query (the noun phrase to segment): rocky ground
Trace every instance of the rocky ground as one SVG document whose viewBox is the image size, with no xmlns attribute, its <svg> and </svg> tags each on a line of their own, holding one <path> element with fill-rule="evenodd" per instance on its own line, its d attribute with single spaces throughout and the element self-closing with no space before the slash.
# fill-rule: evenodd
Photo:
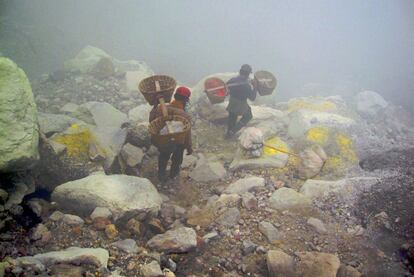
<svg viewBox="0 0 414 277">
<path fill-rule="evenodd" d="M 136 89 L 137 79 L 153 74 L 141 62 L 118 62 L 99 49 L 86 48 L 88 59 L 82 60 L 80 56 L 69 62 L 64 70 L 50 74 L 31 84 L 37 106 L 41 136 L 39 146 L 40 160 L 34 168 L 18 173 L 9 172 L 1 175 L 0 205 L 0 275 L 4 272 L 5 276 L 188 276 L 408 276 L 414 275 L 413 183 L 414 133 L 407 114 L 372 92 L 363 92 L 349 103 L 337 96 L 325 98 L 316 97 L 298 98 L 272 106 L 253 106 L 254 120 L 248 125 L 262 130 L 267 144 L 295 153 L 301 157 L 287 155 L 265 147 L 259 159 L 244 159 L 237 139 L 224 140 L 226 112 L 222 105 L 209 105 L 200 88 L 203 80 L 193 88 L 192 106 L 194 154 L 185 157 L 180 177 L 161 184 L 156 178 L 157 150 L 150 144 L 146 124 L 150 107 Z M 233 74 L 226 73 L 218 76 L 229 78 Z"/>
</svg>

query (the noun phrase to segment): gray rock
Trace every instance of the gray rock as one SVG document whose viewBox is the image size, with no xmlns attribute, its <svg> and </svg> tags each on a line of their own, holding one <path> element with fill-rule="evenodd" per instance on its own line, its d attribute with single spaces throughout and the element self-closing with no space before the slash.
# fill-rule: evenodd
<svg viewBox="0 0 414 277">
<path fill-rule="evenodd" d="M 199 160 L 197 162 L 196 166 L 191 172 L 189 175 L 192 179 L 198 182 L 204 182 L 217 181 L 225 178 L 227 174 L 225 169 L 221 163 L 217 161 L 213 161 L 208 159 L 203 156 L 201 156 Z"/>
<path fill-rule="evenodd" d="M 135 167 L 141 163 L 144 156 L 144 152 L 139 148 L 128 143 L 122 147 L 121 154 L 122 157 L 128 166 L 133 167 Z"/>
<path fill-rule="evenodd" d="M 40 129 L 40 131 L 48 137 L 54 134 L 55 133 L 59 133 L 64 131 L 68 128 L 73 124 L 79 122 L 79 120 L 77 120 L 66 115 L 56 114 L 42 113 L 38 113 L 38 117 Z"/>
<path fill-rule="evenodd" d="M 305 209 L 310 207 L 312 202 L 308 197 L 294 190 L 294 189 L 282 187 L 274 192 L 269 199 L 269 204 L 273 209 L 280 210 L 286 210 Z"/>
<path fill-rule="evenodd" d="M 183 168 L 189 168 L 195 165 L 197 161 L 197 158 L 193 155 L 185 155 L 183 158 L 183 162 L 181 166 Z"/>
<path fill-rule="evenodd" d="M 389 105 L 388 104 L 381 95 L 373 91 L 363 91 L 359 93 L 358 93 L 355 98 L 356 105 L 358 112 L 363 113 L 361 114 L 375 115 L 380 111 L 387 107 Z"/>
<path fill-rule="evenodd" d="M 230 208 L 225 210 L 216 220 L 216 223 L 222 226 L 230 227 L 235 225 L 240 219 L 240 213 L 238 209 L 234 207 L 235 208 Z"/>
<path fill-rule="evenodd" d="M 153 261 L 150 263 L 146 264 L 141 267 L 141 273 L 143 277 L 163 277 L 164 275 L 162 271 L 161 270 L 159 263 L 157 261 Z"/>
<path fill-rule="evenodd" d="M 107 250 L 100 248 L 87 248 L 71 247 L 64 250 L 48 252 L 43 254 L 38 254 L 32 257 L 37 260 L 41 263 L 46 266 L 50 266 L 56 264 L 71 264 L 88 265 L 92 265 L 98 268 L 106 268 L 109 257 L 109 254 Z"/>
<path fill-rule="evenodd" d="M 61 108 L 60 109 L 61 112 L 70 114 L 76 112 L 77 108 L 78 110 L 79 105 L 72 103 L 67 103 Z"/>
<path fill-rule="evenodd" d="M 243 255 L 248 255 L 252 253 L 256 250 L 257 246 L 257 245 L 249 240 L 244 240 L 242 244 L 242 249 Z"/>
<path fill-rule="evenodd" d="M 316 230 L 318 233 L 323 234 L 327 233 L 327 230 L 323 222 L 320 220 L 316 218 L 311 217 L 307 220 L 307 224 Z"/>
<path fill-rule="evenodd" d="M 112 213 L 116 221 L 126 214 L 129 218 L 134 215 L 156 214 L 160 208 L 162 200 L 156 189 L 148 179 L 138 177 L 123 175 L 92 175 L 85 178 L 69 182 L 59 186 L 55 189 L 52 195 L 52 199 L 59 204 L 59 206 L 65 209 L 75 211 L 80 215 L 87 216 L 97 207 L 107 207 Z"/>
<path fill-rule="evenodd" d="M 108 55 L 105 51 L 96 47 L 90 46 L 88 45 L 79 52 L 74 59 L 68 60 L 64 64 L 65 71 L 71 72 L 90 73 L 95 69 L 96 65 L 100 62 L 102 58 L 106 58 L 112 61 L 112 57 Z"/>
<path fill-rule="evenodd" d="M 144 105 L 140 105 L 128 111 L 128 117 L 131 121 L 140 122 L 148 122 L 149 114 L 151 110 L 151 106 L 150 106 L 146 104 L 142 104 Z"/>
<path fill-rule="evenodd" d="M 112 216 L 112 212 L 106 207 L 96 207 L 90 216 L 91 219 L 93 220 L 98 217 L 100 217 L 110 219 Z"/>
<path fill-rule="evenodd" d="M 59 211 L 57 211 L 53 212 L 50 216 L 49 219 L 53 221 L 59 221 L 63 218 L 64 214 L 63 213 Z"/>
<path fill-rule="evenodd" d="M 266 259 L 269 275 L 269 277 L 275 277 L 284 276 L 288 277 L 295 276 L 295 270 L 294 272 L 295 267 L 294 260 L 292 257 L 280 250 L 270 250 L 267 252 Z M 307 275 L 305 276 L 309 276 L 311 275 Z"/>
<path fill-rule="evenodd" d="M 228 186 L 224 191 L 224 193 L 231 194 L 238 194 L 242 195 L 243 193 L 248 192 L 255 187 L 262 187 L 266 184 L 264 178 L 260 177 L 253 176 L 251 177 L 247 177 L 240 179 L 233 183 Z"/>
<path fill-rule="evenodd" d="M 229 171 L 235 171 L 244 169 L 249 170 L 259 169 L 266 168 L 281 168 L 285 167 L 288 161 L 288 155 L 283 153 L 279 152 L 273 155 L 263 155 L 259 158 L 247 158 L 243 155 L 243 151 L 239 148 L 237 151 L 233 160 L 229 167 Z"/>
<path fill-rule="evenodd" d="M 167 233 L 157 235 L 150 239 L 147 243 L 148 247 L 154 250 L 159 251 L 163 251 L 167 253 L 183 253 L 189 251 L 193 249 L 197 246 L 196 232 L 191 228 L 183 227 L 172 230 L 165 232 Z"/>
<path fill-rule="evenodd" d="M 242 203 L 243 207 L 244 207 L 248 210 L 253 210 L 257 208 L 258 206 L 258 201 L 256 197 L 252 194 L 248 192 L 242 194 Z"/>
<path fill-rule="evenodd" d="M 16 183 L 18 184 L 15 184 L 12 191 L 9 191 L 9 196 L 7 201 L 4 207 L 7 210 L 11 209 L 13 206 L 18 205 L 21 203 L 25 195 L 29 194 L 33 192 L 34 192 L 34 186 L 30 186 L 30 187 L 25 184 L 21 183 Z"/>
<path fill-rule="evenodd" d="M 48 228 L 43 224 L 38 224 L 32 231 L 31 236 L 31 240 L 35 240 L 34 241 L 42 239 L 43 236 L 48 232 L 49 232 Z"/>
<path fill-rule="evenodd" d="M 4 203 L 2 204 L 6 203 L 6 202 L 8 198 L 8 193 L 4 190 L 0 188 L 0 203 Z"/>
<path fill-rule="evenodd" d="M 24 257 L 20 257 L 13 261 L 16 267 L 19 267 L 23 269 L 24 270 L 32 270 L 36 272 L 44 272 L 46 268 L 45 267 L 42 263 L 42 262 L 35 258 L 30 256 L 26 256 Z"/>
<path fill-rule="evenodd" d="M 129 254 L 134 253 L 138 253 L 138 247 L 134 239 L 125 239 L 125 240 L 121 240 L 113 243 L 111 245 Z"/>
<path fill-rule="evenodd" d="M 64 153 L 67 149 L 68 148 L 64 145 L 59 143 L 52 140 L 47 140 L 46 142 L 51 148 L 53 152 L 56 156 L 59 156 Z"/>
<path fill-rule="evenodd" d="M 38 146 L 39 140 L 37 110 L 29 81 L 23 70 L 18 67 L 14 62 L 7 58 L 0 57 L 0 172 L 11 172 L 23 170 L 31 167 L 39 159 Z"/>
<path fill-rule="evenodd" d="M 354 267 L 341 264 L 340 268 L 339 269 L 336 277 L 360 277 L 362 276 L 360 272 L 354 268 Z"/>
<path fill-rule="evenodd" d="M 64 214 L 61 219 L 63 223 L 70 225 L 82 225 L 84 224 L 84 220 L 78 216 L 70 214 Z"/>
<path fill-rule="evenodd" d="M 269 222 L 260 222 L 258 226 L 259 231 L 265 236 L 270 243 L 272 243 L 275 241 L 279 240 L 281 236 L 280 237 L 280 233 L 274 226 L 274 225 Z"/>
<path fill-rule="evenodd" d="M 316 252 L 298 252 L 296 254 L 300 260 L 297 265 L 297 271 L 299 276 L 308 276 L 331 277 L 336 277 L 340 266 L 340 261 L 338 257 L 334 255 L 326 253 Z"/>
<path fill-rule="evenodd" d="M 207 233 L 207 234 L 203 236 L 203 240 L 207 243 L 212 240 L 218 237 L 220 235 L 217 232 L 213 231 L 214 232 Z"/>
</svg>

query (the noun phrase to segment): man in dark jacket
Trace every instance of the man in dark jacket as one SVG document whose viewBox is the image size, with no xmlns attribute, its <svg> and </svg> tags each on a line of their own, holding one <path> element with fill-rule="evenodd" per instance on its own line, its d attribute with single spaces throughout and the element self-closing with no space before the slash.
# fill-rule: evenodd
<svg viewBox="0 0 414 277">
<path fill-rule="evenodd" d="M 187 150 L 187 155 L 191 155 L 193 151 L 192 146 L 191 131 L 190 129 L 183 144 L 177 144 L 173 142 L 170 142 L 166 145 L 159 145 L 153 142 L 153 143 L 158 149 L 160 153 L 158 159 L 158 177 L 160 181 L 166 181 L 167 179 L 166 170 L 168 162 L 171 158 L 172 163 L 171 165 L 169 177 L 173 178 L 179 175 L 181 166 L 183 159 L 184 150 Z M 190 116 L 185 112 L 186 106 L 188 104 L 191 92 L 187 87 L 178 87 L 175 93 L 173 101 L 169 104 L 167 104 L 167 110 L 169 115 L 178 115 L 187 118 L 190 122 L 191 120 Z M 149 122 L 150 122 L 157 118 L 163 116 L 160 105 L 154 107 L 150 113 Z"/>
<path fill-rule="evenodd" d="M 227 111 L 229 112 L 228 123 L 228 127 L 226 135 L 226 138 L 230 138 L 249 122 L 253 118 L 252 114 L 251 109 L 247 102 L 247 99 L 254 101 L 256 98 L 257 91 L 256 90 L 249 81 L 249 76 L 252 72 L 251 66 L 247 64 L 243 64 L 241 68 L 238 76 L 231 79 L 226 83 L 228 87 L 230 96 L 229 103 L 227 107 Z M 241 116 L 241 120 L 237 122 L 238 116 Z"/>
</svg>

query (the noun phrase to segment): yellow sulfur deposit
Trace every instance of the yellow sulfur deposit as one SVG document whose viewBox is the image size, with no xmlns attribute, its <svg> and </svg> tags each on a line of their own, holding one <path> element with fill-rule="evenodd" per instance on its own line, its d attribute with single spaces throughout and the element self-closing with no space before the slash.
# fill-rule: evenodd
<svg viewBox="0 0 414 277">
<path fill-rule="evenodd" d="M 307 140 L 320 145 L 326 144 L 329 138 L 329 129 L 325 127 L 315 127 L 308 130 L 306 137 Z"/>
<path fill-rule="evenodd" d="M 337 108 L 336 104 L 330 101 L 324 100 L 316 102 L 313 102 L 307 101 L 303 99 L 296 99 L 291 101 L 290 101 L 288 105 L 288 112 L 293 112 L 302 109 L 306 109 L 321 112 L 335 111 Z"/>
<path fill-rule="evenodd" d="M 76 124 L 73 124 L 65 133 L 57 135 L 52 140 L 68 147 L 66 152 L 69 157 L 84 161 L 89 159 L 89 147 L 92 142 L 97 144 L 93 136 L 88 128 L 84 127 L 80 127 Z"/>
<path fill-rule="evenodd" d="M 265 144 L 269 145 L 282 150 L 285 151 L 289 151 L 289 149 L 286 143 L 282 141 L 279 137 L 274 137 L 270 139 L 266 141 L 265 140 Z M 264 156 L 270 156 L 278 154 L 285 154 L 274 149 L 264 146 L 263 153 Z"/>
</svg>

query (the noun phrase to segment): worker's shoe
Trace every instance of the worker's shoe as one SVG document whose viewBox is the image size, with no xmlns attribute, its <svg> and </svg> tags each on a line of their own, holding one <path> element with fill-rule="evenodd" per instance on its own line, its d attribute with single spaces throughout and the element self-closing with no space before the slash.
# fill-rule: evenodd
<svg viewBox="0 0 414 277">
<path fill-rule="evenodd" d="M 162 183 L 166 182 L 168 180 L 168 176 L 164 173 L 158 173 L 158 180 Z"/>
</svg>

